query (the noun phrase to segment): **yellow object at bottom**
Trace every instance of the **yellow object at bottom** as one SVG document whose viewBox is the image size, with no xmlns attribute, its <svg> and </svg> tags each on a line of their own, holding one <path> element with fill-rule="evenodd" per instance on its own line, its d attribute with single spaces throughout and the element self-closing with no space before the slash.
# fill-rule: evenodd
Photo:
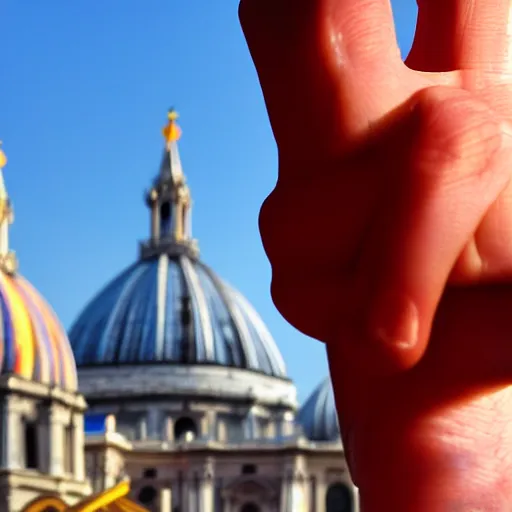
<svg viewBox="0 0 512 512">
<path fill-rule="evenodd" d="M 23 509 L 23 512 L 45 512 L 49 510 L 61 512 L 148 512 L 147 509 L 133 502 L 126 497 L 130 489 L 129 483 L 125 481 L 105 491 L 88 497 L 76 504 L 72 506 L 67 505 L 61 498 L 54 496 L 43 496 L 33 501 Z"/>
</svg>

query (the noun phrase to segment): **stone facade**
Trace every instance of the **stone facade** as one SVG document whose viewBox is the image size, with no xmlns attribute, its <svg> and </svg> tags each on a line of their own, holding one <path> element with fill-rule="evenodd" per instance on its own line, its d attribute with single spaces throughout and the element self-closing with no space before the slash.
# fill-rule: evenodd
<svg viewBox="0 0 512 512">
<path fill-rule="evenodd" d="M 351 482 L 341 446 L 337 444 L 318 446 L 298 436 L 274 445 L 256 442 L 235 446 L 223 443 L 195 441 L 180 445 L 168 445 L 139 441 L 117 447 L 119 463 L 114 463 L 117 472 L 110 481 L 103 480 L 104 484 L 114 482 L 123 475 L 130 476 L 132 492 L 130 498 L 155 512 L 244 512 L 244 507 L 254 504 L 258 507 L 247 511 L 276 512 L 358 512 L 357 491 Z M 87 447 L 88 466 L 92 472 L 96 460 L 114 448 L 107 434 L 101 438 L 91 439 Z M 330 489 L 341 486 L 347 490 L 351 502 L 342 508 L 327 508 L 327 502 Z"/>
<path fill-rule="evenodd" d="M 97 491 L 113 485 L 126 475 L 131 481 L 131 499 L 156 512 L 358 512 L 357 492 L 350 479 L 341 442 L 312 442 L 305 438 L 296 420 L 296 390 L 292 382 L 237 369 L 203 366 L 171 366 L 161 367 L 148 365 L 144 367 L 122 368 L 97 367 L 80 369 L 81 388 L 88 398 L 90 414 L 116 417 L 116 424 L 100 434 L 88 436 L 86 446 L 87 472 Z M 328 508 L 328 498 L 336 491 L 347 504 L 336 498 L 337 508 Z M 108 395 L 98 391 L 109 381 Z M 123 373 L 129 373 L 130 378 L 122 378 Z"/>
<path fill-rule="evenodd" d="M 82 396 L 38 383 L 27 381 L 15 376 L 1 376 L 0 381 L 0 405 L 1 409 L 0 422 L 1 438 L 0 461 L 0 510 L 7 512 L 18 512 L 31 501 L 43 494 L 55 494 L 60 496 L 68 503 L 74 503 L 91 492 L 91 487 L 85 477 L 84 466 L 84 438 L 83 415 L 86 405 Z"/>
</svg>

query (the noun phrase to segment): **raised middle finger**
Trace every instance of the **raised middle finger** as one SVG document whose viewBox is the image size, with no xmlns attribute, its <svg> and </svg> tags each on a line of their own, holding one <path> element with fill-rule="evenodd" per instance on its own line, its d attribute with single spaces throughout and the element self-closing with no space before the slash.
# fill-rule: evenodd
<svg viewBox="0 0 512 512">
<path fill-rule="evenodd" d="M 324 157 L 339 152 L 340 147 L 356 138 L 381 116 L 405 100 L 403 73 L 407 71 L 400 59 L 389 0 L 243 0 L 240 9 L 241 21 L 259 76 L 274 133 L 282 158 L 310 162 L 314 166 L 319 153 Z M 294 165 L 287 165 L 282 167 L 293 171 Z"/>
</svg>

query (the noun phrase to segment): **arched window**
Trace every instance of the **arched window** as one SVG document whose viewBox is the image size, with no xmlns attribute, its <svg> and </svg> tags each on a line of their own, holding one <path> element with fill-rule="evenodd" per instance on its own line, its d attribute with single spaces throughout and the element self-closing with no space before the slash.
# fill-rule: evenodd
<svg viewBox="0 0 512 512">
<path fill-rule="evenodd" d="M 197 435 L 197 428 L 194 420 L 188 417 L 182 417 L 176 421 L 174 428 L 174 436 L 175 440 L 193 440 Z"/>
<path fill-rule="evenodd" d="M 342 483 L 335 483 L 328 488 L 326 496 L 326 512 L 352 512 L 353 508 L 353 502 L 352 493 L 348 486 Z"/>
<path fill-rule="evenodd" d="M 171 204 L 168 202 L 166 202 L 161 205 L 160 210 L 160 232 L 161 236 L 165 236 L 171 233 Z"/>
<path fill-rule="evenodd" d="M 261 512 L 261 510 L 259 506 L 254 503 L 250 502 L 243 505 L 241 509 L 241 512 Z"/>
</svg>

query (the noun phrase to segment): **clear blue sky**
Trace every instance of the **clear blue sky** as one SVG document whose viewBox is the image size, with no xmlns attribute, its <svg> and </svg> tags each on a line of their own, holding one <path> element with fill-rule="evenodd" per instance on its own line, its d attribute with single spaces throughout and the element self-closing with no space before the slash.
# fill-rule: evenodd
<svg viewBox="0 0 512 512">
<path fill-rule="evenodd" d="M 160 131 L 169 105 L 177 106 L 183 131 L 181 154 L 195 203 L 193 230 L 200 243 L 203 260 L 248 297 L 270 328 L 286 360 L 290 376 L 296 381 L 302 400 L 328 371 L 322 344 L 305 338 L 285 323 L 272 304 L 269 293 L 270 271 L 257 231 L 258 206 L 273 187 L 276 177 L 276 151 L 255 72 L 237 20 L 237 0 L 210 1 L 62 0 L 6 0 L 0 4 L 1 33 L 0 136 L 9 159 L 5 179 L 15 207 L 16 222 L 12 230 L 12 244 L 19 256 L 22 272 L 43 293 L 67 327 L 95 292 L 137 257 L 137 242 L 148 235 L 149 217 L 142 199 L 143 191 L 157 171 L 162 147 Z M 416 12 L 414 0 L 395 0 L 395 12 L 400 43 L 404 52 L 410 47 Z"/>
</svg>

